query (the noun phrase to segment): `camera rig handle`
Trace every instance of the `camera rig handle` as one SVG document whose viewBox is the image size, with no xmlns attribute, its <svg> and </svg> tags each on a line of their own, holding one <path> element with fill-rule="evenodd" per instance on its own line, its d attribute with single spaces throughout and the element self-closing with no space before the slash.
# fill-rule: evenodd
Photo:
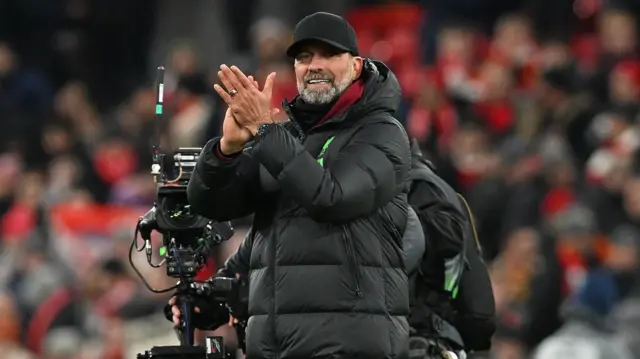
<svg viewBox="0 0 640 359">
<path fill-rule="evenodd" d="M 151 240 L 151 235 L 152 231 L 159 231 L 158 223 L 156 219 L 156 213 L 157 207 L 155 202 L 153 206 L 144 216 L 140 217 L 138 221 L 137 230 L 144 241 L 145 245 L 145 250 L 148 262 L 150 262 L 152 253 Z"/>
<path fill-rule="evenodd" d="M 194 337 L 195 327 L 193 324 L 193 320 L 195 313 L 192 294 L 195 289 L 195 283 L 188 281 L 182 281 L 178 283 L 176 293 L 177 303 L 180 310 L 181 318 L 181 325 L 176 329 L 180 342 L 181 346 L 194 346 Z"/>
<path fill-rule="evenodd" d="M 151 232 L 159 229 L 158 224 L 156 218 L 156 210 L 157 208 L 155 203 L 153 206 L 146 214 L 139 218 L 138 225 L 138 229 L 143 240 L 149 240 L 151 236 Z"/>
</svg>

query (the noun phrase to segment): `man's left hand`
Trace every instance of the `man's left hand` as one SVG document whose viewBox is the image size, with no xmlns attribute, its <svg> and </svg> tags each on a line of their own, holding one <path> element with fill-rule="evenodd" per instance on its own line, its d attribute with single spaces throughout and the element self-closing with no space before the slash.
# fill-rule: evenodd
<svg viewBox="0 0 640 359">
<path fill-rule="evenodd" d="M 255 135 L 259 126 L 265 123 L 274 123 L 273 116 L 274 112 L 271 108 L 271 98 L 276 73 L 272 73 L 267 76 L 263 90 L 261 92 L 253 80 L 247 77 L 240 69 L 235 66 L 229 67 L 225 65 L 221 65 L 221 70 L 217 73 L 227 91 L 218 85 L 213 85 L 216 91 L 229 106 L 239 124 L 245 127 L 254 135 Z"/>
</svg>

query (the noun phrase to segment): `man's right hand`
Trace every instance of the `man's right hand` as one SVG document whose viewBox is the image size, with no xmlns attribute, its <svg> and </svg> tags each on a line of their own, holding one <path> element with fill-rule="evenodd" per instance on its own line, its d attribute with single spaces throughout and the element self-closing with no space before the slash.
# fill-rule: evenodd
<svg viewBox="0 0 640 359">
<path fill-rule="evenodd" d="M 236 153 L 242 151 L 244 145 L 254 137 L 249 130 L 238 123 L 229 107 L 227 108 L 223 122 L 223 136 L 220 141 L 220 150 L 225 155 L 231 155 Z M 254 80 L 253 76 L 249 76 L 249 78 L 253 83 L 257 89 L 260 85 Z"/>
<path fill-rule="evenodd" d="M 223 136 L 220 141 L 220 149 L 223 154 L 228 156 L 239 152 L 243 150 L 243 146 L 253 138 L 253 137 L 250 131 L 239 124 L 234 117 L 229 107 L 225 114 L 222 132 L 223 132 Z"/>
<path fill-rule="evenodd" d="M 220 149 L 223 154 L 228 156 L 239 152 L 243 150 L 243 146 L 248 142 L 252 140 L 253 136 L 249 130 L 238 123 L 229 107 L 227 108 L 223 122 L 223 136 L 220 141 Z M 248 77 L 255 87 L 259 89 L 259 83 L 251 76 Z M 279 113 L 279 109 L 275 108 L 271 112 L 271 117 L 274 118 Z"/>
</svg>

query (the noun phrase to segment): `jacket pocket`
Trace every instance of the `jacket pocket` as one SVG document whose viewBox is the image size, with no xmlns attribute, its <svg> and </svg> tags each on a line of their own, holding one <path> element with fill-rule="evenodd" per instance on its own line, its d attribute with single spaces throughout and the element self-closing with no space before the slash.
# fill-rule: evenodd
<svg viewBox="0 0 640 359">
<path fill-rule="evenodd" d="M 385 208 L 381 208 L 380 213 L 384 220 L 381 221 L 384 231 L 390 233 L 395 241 L 401 244 L 404 236 L 396 226 L 394 221 L 391 215 Z M 407 215 L 408 217 L 408 212 Z"/>
<path fill-rule="evenodd" d="M 361 276 L 360 268 L 357 262 L 355 253 L 351 239 L 350 232 L 347 226 L 343 224 L 342 228 L 343 234 L 343 239 L 345 246 L 347 256 L 347 260 L 348 270 L 350 275 L 353 279 L 353 283 L 355 292 L 358 298 L 362 298 L 363 296 L 360 286 Z"/>
</svg>

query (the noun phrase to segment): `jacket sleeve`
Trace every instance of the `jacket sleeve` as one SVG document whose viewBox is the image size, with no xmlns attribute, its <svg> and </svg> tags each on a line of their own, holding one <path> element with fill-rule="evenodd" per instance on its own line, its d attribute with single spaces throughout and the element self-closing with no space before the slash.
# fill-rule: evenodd
<svg viewBox="0 0 640 359">
<path fill-rule="evenodd" d="M 410 166 L 410 155 L 408 137 L 400 125 L 392 122 L 376 122 L 363 125 L 327 167 L 323 168 L 301 143 L 281 126 L 271 126 L 258 140 L 253 152 L 255 157 L 280 184 L 283 191 L 297 201 L 315 221 L 337 223 L 345 222 L 368 215 L 388 202 L 405 188 Z"/>
<path fill-rule="evenodd" d="M 217 272 L 216 276 L 228 277 L 232 278 L 239 274 L 240 276 L 245 277 L 249 275 L 251 254 L 253 243 L 253 229 L 250 229 L 245 236 L 245 237 L 235 253 L 227 259 L 223 267 Z"/>
<path fill-rule="evenodd" d="M 459 254 L 463 248 L 463 241 L 465 237 L 465 227 L 467 224 L 466 216 L 452 204 L 447 199 L 445 195 L 437 186 L 425 181 L 416 181 L 409 195 L 410 205 L 420 204 L 415 207 L 421 223 L 425 226 L 426 238 L 429 247 L 426 251 L 434 251 L 439 258 L 449 259 L 453 258 Z"/>
<path fill-rule="evenodd" d="M 420 265 L 425 251 L 426 244 L 423 230 L 418 217 L 414 210 L 410 206 L 407 213 L 407 225 L 402 239 L 405 267 L 408 275 L 418 271 Z"/>
<path fill-rule="evenodd" d="M 187 194 L 189 203 L 195 212 L 203 216 L 216 221 L 226 221 L 243 217 L 252 214 L 255 210 L 255 198 L 258 198 L 259 182 L 258 164 L 248 155 L 244 153 L 228 159 L 221 159 L 217 153 L 220 138 L 209 141 L 203 148 L 187 188 Z"/>
</svg>

